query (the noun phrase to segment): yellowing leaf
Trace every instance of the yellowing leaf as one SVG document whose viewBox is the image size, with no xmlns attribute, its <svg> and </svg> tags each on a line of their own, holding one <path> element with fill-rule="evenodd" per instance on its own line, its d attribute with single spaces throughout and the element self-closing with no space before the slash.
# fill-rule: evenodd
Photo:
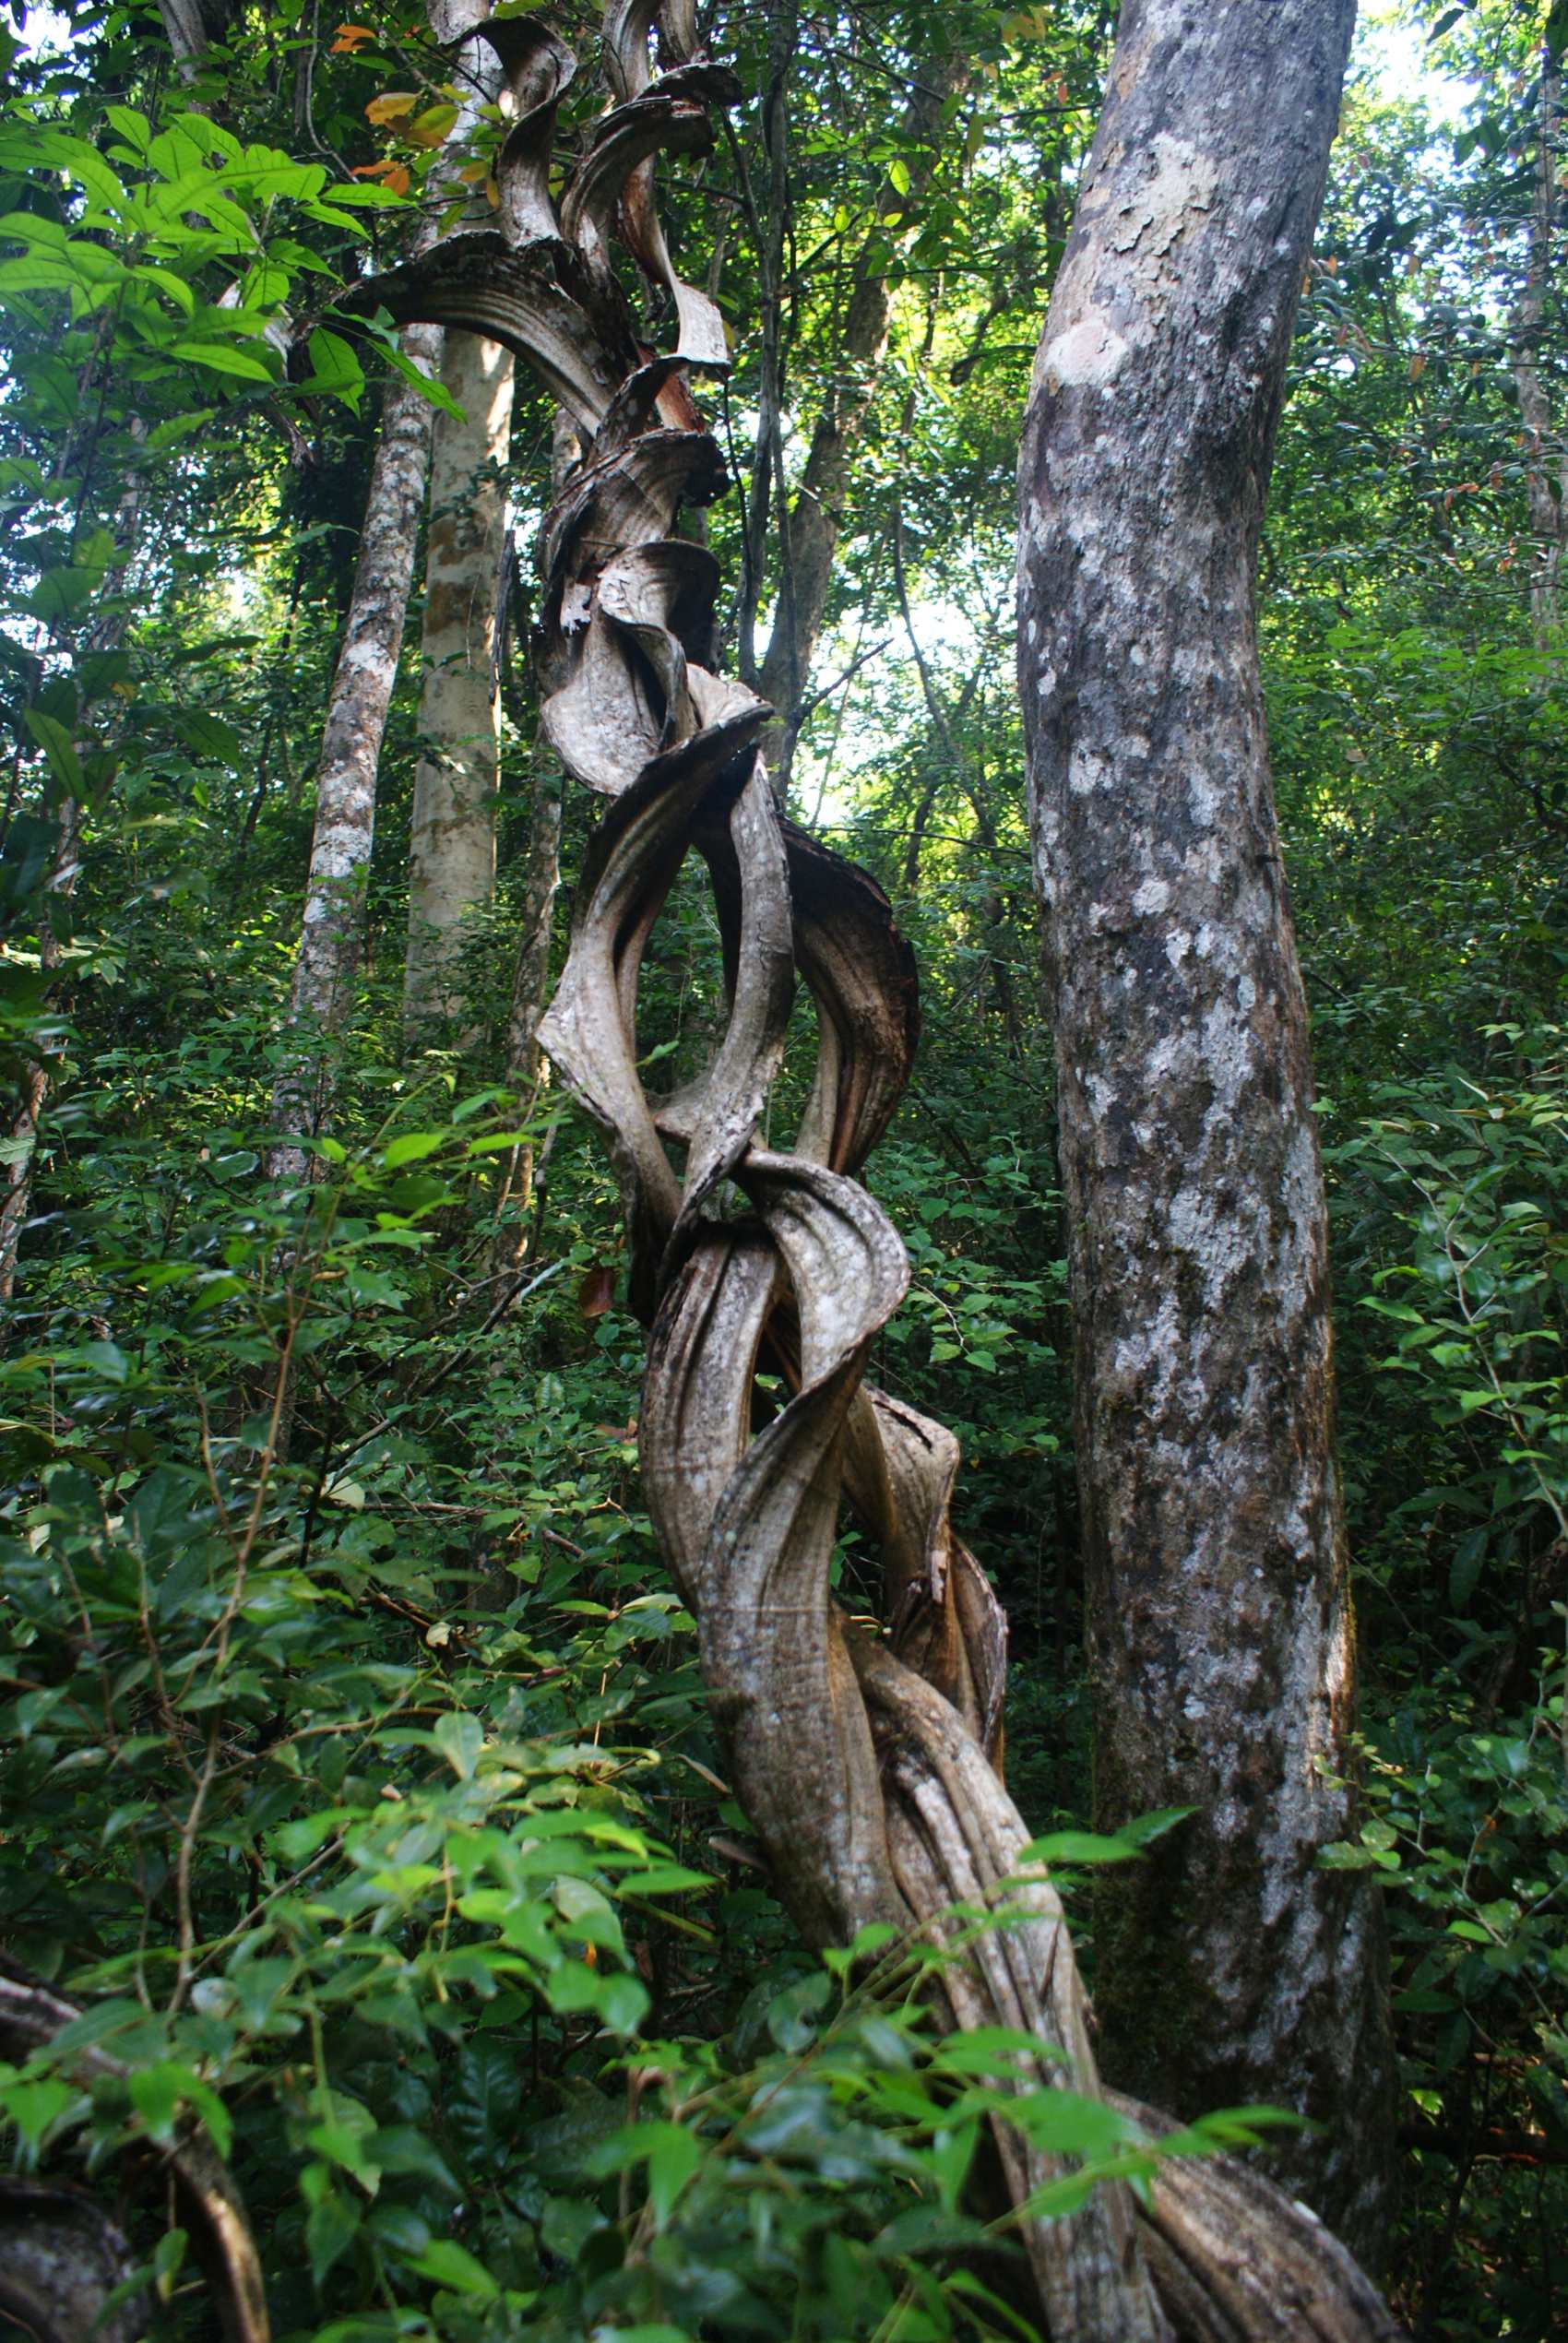
<svg viewBox="0 0 1568 2343">
<path fill-rule="evenodd" d="M 458 120 L 458 109 L 455 104 L 445 102 L 425 109 L 409 125 L 407 135 L 421 145 L 430 149 L 439 148 Z"/>
<path fill-rule="evenodd" d="M 396 122 L 412 114 L 419 101 L 418 92 L 384 92 L 370 101 L 364 109 L 367 120 L 374 125 L 381 125 Z"/>
<path fill-rule="evenodd" d="M 350 174 L 354 177 L 381 180 L 389 193 L 400 196 L 408 192 L 411 183 L 410 173 L 406 166 L 391 159 L 385 159 L 375 163 L 355 167 Z"/>
</svg>

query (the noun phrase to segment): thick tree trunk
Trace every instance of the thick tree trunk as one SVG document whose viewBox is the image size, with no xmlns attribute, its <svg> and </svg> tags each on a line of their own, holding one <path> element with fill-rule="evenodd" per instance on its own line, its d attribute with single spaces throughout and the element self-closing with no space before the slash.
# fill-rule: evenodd
<svg viewBox="0 0 1568 2343">
<path fill-rule="evenodd" d="M 853 470 L 886 354 L 894 292 L 887 272 L 873 255 L 923 198 L 938 159 L 944 109 L 968 83 L 971 62 L 962 51 L 933 56 L 917 69 L 916 83 L 901 125 L 901 139 L 911 144 L 907 193 L 885 180 L 876 199 L 877 224 L 856 263 L 833 382 L 814 430 L 802 479 L 789 513 L 789 589 L 781 598 L 756 686 L 778 712 L 779 721 L 766 733 L 763 744 L 777 779 L 787 783 L 811 662 L 821 630 Z"/>
<path fill-rule="evenodd" d="M 1326 2127 L 1289 2159 L 1313 2202 L 1363 2249 L 1379 2238 L 1392 2171 L 1391 2076 L 1380 1914 L 1365 1872 L 1317 1869 L 1319 1852 L 1350 1830 L 1354 1660 L 1336 1470 L 1324 1204 L 1311 1094 L 1307 1027 L 1269 775 L 1253 610 L 1257 542 L 1299 290 L 1321 200 L 1354 11 L 1353 0 L 1126 1 L 1102 116 L 1038 360 L 1021 461 L 1020 664 L 1038 884 L 1045 905 L 1076 1330 L 1077 1429 L 1096 1707 L 1097 1805 L 1103 1824 L 1180 1803 L 1196 1812 L 1103 1897 L 1097 1996 L 1108 2072 L 1126 2087 L 1177 2111 L 1264 2099 L 1301 2110 Z"/>
<path fill-rule="evenodd" d="M 1543 46 L 1540 59 L 1538 145 L 1525 288 L 1514 316 L 1514 376 L 1525 437 L 1525 474 L 1528 519 L 1534 545 L 1529 579 L 1532 638 L 1543 653 L 1557 646 L 1560 622 L 1560 576 L 1568 517 L 1568 449 L 1555 433 L 1551 403 L 1539 364 L 1539 346 L 1551 273 L 1560 201 L 1557 175 L 1561 143 L 1562 106 L 1561 67 L 1549 44 Z"/>
<path fill-rule="evenodd" d="M 444 412 L 436 417 L 432 451 L 419 727 L 421 744 L 411 818 L 405 1019 L 411 1031 L 459 1015 L 463 1007 L 460 957 L 465 918 L 493 898 L 495 862 L 495 803 L 501 731 L 498 653 L 499 599 L 508 508 L 506 479 L 515 375 L 513 354 L 490 339 L 453 330 L 446 336 L 442 381 L 464 413 L 463 422 Z"/>
<path fill-rule="evenodd" d="M 374 839 L 378 761 L 401 648 L 428 465 L 432 409 L 423 395 L 402 376 L 390 376 L 385 390 L 381 434 L 368 491 L 365 521 L 344 637 L 331 686 L 318 771 L 315 827 L 301 937 L 289 1005 L 290 1045 L 275 1082 L 272 1117 L 283 1138 L 268 1159 L 274 1179 L 297 1181 L 308 1178 L 315 1160 L 299 1142 L 321 1133 L 329 1119 L 335 1086 L 333 1041 L 351 1002 L 362 950 L 365 887 Z M 406 331 L 403 347 L 428 373 L 440 356 L 440 328 L 418 324 Z"/>
</svg>

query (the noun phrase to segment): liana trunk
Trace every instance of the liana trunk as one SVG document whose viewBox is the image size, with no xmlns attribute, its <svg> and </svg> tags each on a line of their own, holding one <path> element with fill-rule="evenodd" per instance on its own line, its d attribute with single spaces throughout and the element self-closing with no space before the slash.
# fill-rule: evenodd
<svg viewBox="0 0 1568 2343">
<path fill-rule="evenodd" d="M 1020 666 L 1037 879 L 1045 910 L 1076 1338 L 1077 1438 L 1096 1717 L 1097 1811 L 1107 1826 L 1145 1811 L 1191 1805 L 1193 1819 L 1105 1890 L 1097 1915 L 1103 2057 L 1117 2082 L 1174 2110 L 1263 2099 L 1300 2110 L 1324 2126 L 1286 2159 L 1295 2183 L 1362 2249 L 1381 2237 L 1392 2167 L 1392 2083 L 1381 1916 L 1367 1872 L 1319 1864 L 1353 1829 L 1354 1655 L 1335 1453 L 1326 1231 L 1303 995 L 1279 854 L 1253 612 L 1258 539 L 1297 300 L 1321 199 L 1354 12 L 1352 0 L 1219 0 L 1199 15 L 1178 0 L 1127 0 L 1098 134 L 1037 363 L 1021 464 Z"/>
</svg>

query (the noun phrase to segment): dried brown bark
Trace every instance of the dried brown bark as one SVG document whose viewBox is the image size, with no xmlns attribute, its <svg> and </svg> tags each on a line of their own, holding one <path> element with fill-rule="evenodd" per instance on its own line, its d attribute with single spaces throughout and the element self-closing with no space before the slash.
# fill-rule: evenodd
<svg viewBox="0 0 1568 2343">
<path fill-rule="evenodd" d="M 656 150 L 702 151 L 709 106 L 737 95 L 731 77 L 699 56 L 686 0 L 670 0 L 658 15 L 666 72 L 653 77 L 647 6 L 612 0 L 606 54 L 614 97 L 554 211 L 545 174 L 563 54 L 537 18 L 498 25 L 523 128 L 511 144 L 503 199 L 534 222 L 517 244 L 482 233 L 355 290 L 348 303 L 493 333 L 529 361 L 577 417 L 585 453 L 547 514 L 541 544 L 543 723 L 571 778 L 610 801 L 586 852 L 566 967 L 539 1036 L 573 1094 L 603 1126 L 623 1183 L 634 1305 L 652 1327 L 639 1424 L 645 1495 L 675 1582 L 697 1620 L 703 1666 L 740 1796 L 807 1941 L 844 1945 L 869 1921 L 947 1943 L 956 1905 L 1008 1905 L 1012 1922 L 950 1954 L 939 1984 L 953 2026 L 1021 2028 L 1040 2044 L 1021 2088 L 1099 2090 L 1084 2000 L 1060 1906 L 998 1773 L 1005 1627 L 992 1591 L 948 1516 L 959 1454 L 949 1433 L 863 1381 L 868 1353 L 909 1282 L 902 1241 L 857 1177 L 904 1091 L 920 1026 L 912 959 L 875 882 L 780 819 L 757 743 L 766 704 L 710 669 L 717 564 L 674 528 L 682 504 L 711 501 L 723 470 L 683 375 L 728 363 L 717 314 L 675 276 L 654 218 L 647 167 Z M 1106 2184 L 1070 2218 L 1044 2220 L 1025 2208 L 1064 2163 L 998 2122 L 999 2213 L 1012 2206 L 1043 2329 L 1059 2343 L 1392 2336 L 1377 2298 L 1318 2223 L 1265 2184 L 1215 2160 L 1194 2183 L 1177 2171 L 1140 2224 L 1128 2191 Z M 649 1098 L 638 1074 L 635 1008 L 640 963 L 683 858 L 695 850 L 708 866 L 727 957 L 729 1023 L 707 1074 L 671 1097 Z M 797 971 L 815 997 L 820 1041 L 814 1084 L 791 1148 L 765 1148 L 757 1128 L 781 1055 Z M 845 1498 L 883 1547 L 885 1632 L 851 1626 L 830 1599 L 829 1564 Z M 617 194 L 623 240 L 674 295 L 679 339 L 668 357 L 643 350 L 602 243 Z M 783 1380 L 785 1402 L 773 1413 L 756 1390 L 759 1366 Z"/>
<path fill-rule="evenodd" d="M 1077 1436 L 1096 1709 L 1097 1805 L 1103 1823 L 1182 1803 L 1196 1814 L 1108 1889 L 1097 1918 L 1098 2004 L 1110 2072 L 1141 2096 L 1177 2109 L 1261 2098 L 1302 2110 L 1326 2127 L 1289 2159 L 1294 2180 L 1354 2243 L 1376 2246 L 1393 2173 L 1391 2068 L 1380 1915 L 1366 1873 L 1316 1869 L 1319 1851 L 1351 1830 L 1355 1665 L 1335 1453 L 1326 1233 L 1304 1005 L 1273 805 L 1254 633 L 1255 556 L 1289 341 L 1336 120 L 1354 2 L 1127 0 L 1098 135 L 1037 363 L 1021 461 L 1020 661 L 1037 879 L 1045 908 L 1076 1345 Z"/>
<path fill-rule="evenodd" d="M 399 375 L 388 379 L 349 613 L 329 696 L 317 775 L 315 827 L 300 940 L 287 1015 L 289 1042 L 274 1085 L 273 1121 L 282 1137 L 267 1159 L 273 1179 L 299 1183 L 311 1177 L 315 1159 L 300 1141 L 321 1135 L 330 1120 L 337 1070 L 333 1043 L 351 1004 L 363 946 L 364 894 L 374 840 L 379 757 L 401 648 L 429 458 L 432 409 L 418 387 Z M 405 333 L 404 351 L 429 374 L 441 353 L 440 328 L 419 324 Z"/>
</svg>

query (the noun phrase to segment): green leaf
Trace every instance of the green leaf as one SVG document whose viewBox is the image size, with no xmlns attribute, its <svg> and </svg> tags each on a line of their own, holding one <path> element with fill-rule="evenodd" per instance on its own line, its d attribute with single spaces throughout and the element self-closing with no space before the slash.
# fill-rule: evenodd
<svg viewBox="0 0 1568 2343">
<path fill-rule="evenodd" d="M 451 2291 L 487 2301 L 495 2300 L 501 2291 L 496 2280 L 467 2249 L 451 2240 L 436 2240 L 422 2254 L 409 2260 L 408 2267 Z"/>
<path fill-rule="evenodd" d="M 313 2278 L 318 2287 L 338 2261 L 351 2245 L 361 2225 L 362 2214 L 357 2203 L 329 2187 L 313 2206 L 306 2222 L 306 2246 Z"/>
<path fill-rule="evenodd" d="M 438 1150 L 445 1142 L 447 1135 L 440 1131 L 427 1131 L 404 1135 L 389 1142 L 383 1151 L 382 1161 L 389 1171 L 423 1159 Z"/>
<path fill-rule="evenodd" d="M 37 708 L 28 708 L 24 712 L 24 720 L 32 737 L 43 750 L 51 770 L 64 796 L 79 801 L 86 793 L 86 782 L 79 758 L 70 734 L 65 725 Z"/>
<path fill-rule="evenodd" d="M 276 387 L 277 378 L 274 371 L 255 355 L 224 343 L 183 339 L 172 346 L 172 354 L 203 365 L 214 371 Z"/>
<path fill-rule="evenodd" d="M 471 1778 L 477 1767 L 485 1739 L 483 1724 L 480 1719 L 466 1712 L 448 1712 L 437 1719 L 432 1737 L 460 1781 Z"/>
<path fill-rule="evenodd" d="M 308 349 L 313 373 L 303 388 L 339 398 L 357 415 L 363 395 L 365 379 L 362 367 L 351 345 L 343 337 L 319 327 L 309 336 Z"/>
</svg>

